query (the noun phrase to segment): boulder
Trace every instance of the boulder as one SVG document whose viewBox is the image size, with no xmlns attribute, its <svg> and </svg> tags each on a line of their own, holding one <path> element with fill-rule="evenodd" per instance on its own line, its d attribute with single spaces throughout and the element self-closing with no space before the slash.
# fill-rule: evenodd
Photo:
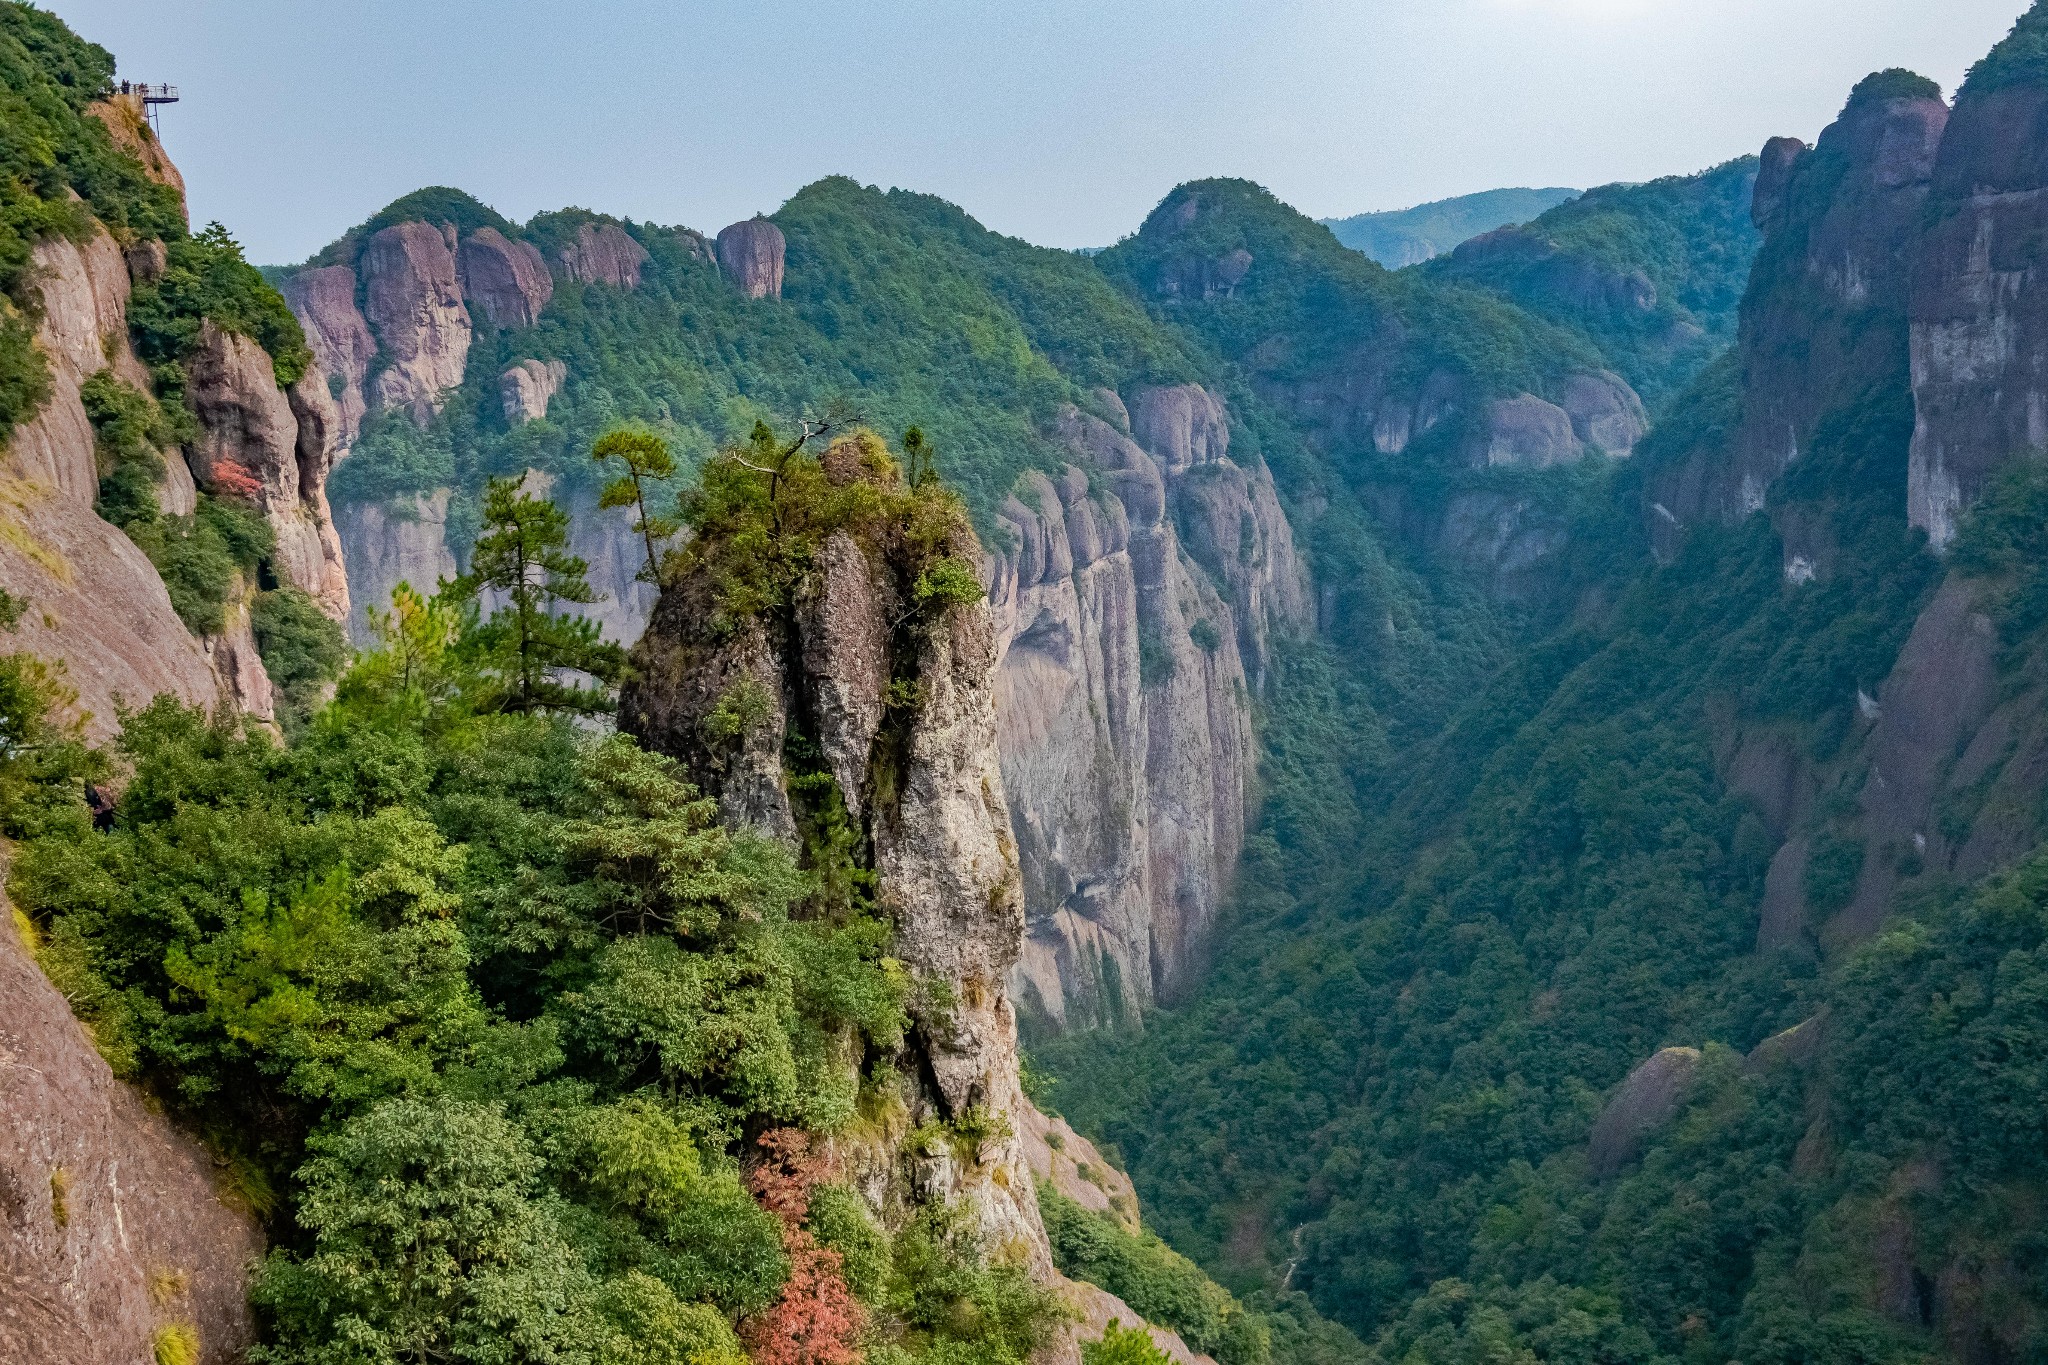
<svg viewBox="0 0 2048 1365">
<path fill-rule="evenodd" d="M 388 226 L 371 237 L 361 257 L 367 318 L 388 364 L 375 378 L 376 409 L 404 409 L 423 427 L 438 412 L 446 393 L 461 384 L 472 337 L 471 320 L 463 300 L 454 252 L 444 231 L 419 221 Z"/>
<path fill-rule="evenodd" d="M 500 377 L 500 399 L 506 420 L 515 426 L 545 418 L 551 400 L 560 390 L 566 378 L 566 365 L 558 360 L 543 361 L 528 359 L 517 362 L 506 370 Z"/>
<path fill-rule="evenodd" d="M 1643 404 L 1633 389 L 1619 376 L 1609 371 L 1573 375 L 1565 382 L 1561 405 L 1569 415 L 1574 434 L 1586 446 L 1616 458 L 1628 457 L 1650 427 Z"/>
<path fill-rule="evenodd" d="M 538 251 L 530 242 L 509 240 L 494 227 L 485 226 L 461 240 L 458 257 L 462 289 L 467 302 L 481 309 L 490 325 L 500 330 L 533 327 L 553 294 L 554 282 Z"/>
<path fill-rule="evenodd" d="M 786 241 L 781 229 L 765 218 L 756 218 L 731 225 L 718 234 L 716 246 L 720 267 L 726 279 L 743 294 L 754 299 L 780 299 L 783 284 Z"/>
<path fill-rule="evenodd" d="M 1490 466 L 1515 466 L 1541 469 L 1576 462 L 1585 452 L 1570 415 L 1563 408 L 1527 393 L 1509 399 L 1496 401 L 1490 406 L 1484 463 Z"/>
<path fill-rule="evenodd" d="M 565 277 L 572 281 L 605 284 L 630 291 L 638 286 L 641 268 L 650 257 L 643 246 L 616 224 L 606 222 L 581 224 L 574 238 L 558 251 L 557 261 Z"/>
<path fill-rule="evenodd" d="M 1591 1130 L 1589 1146 L 1590 1166 L 1597 1177 L 1609 1178 L 1640 1154 L 1643 1143 L 1675 1118 L 1689 1094 L 1703 1056 L 1698 1049 L 1689 1047 L 1664 1048 L 1634 1069 L 1616 1089 Z"/>
</svg>

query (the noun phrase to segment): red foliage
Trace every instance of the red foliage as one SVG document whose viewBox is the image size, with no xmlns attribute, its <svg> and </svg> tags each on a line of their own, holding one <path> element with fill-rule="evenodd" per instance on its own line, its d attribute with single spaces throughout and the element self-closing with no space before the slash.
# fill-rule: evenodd
<svg viewBox="0 0 2048 1365">
<path fill-rule="evenodd" d="M 251 471 L 238 463 L 222 460 L 214 463 L 207 479 L 208 491 L 216 496 L 241 500 L 253 503 L 258 502 L 263 491 L 262 481 Z"/>
<path fill-rule="evenodd" d="M 811 1189 L 827 1172 L 827 1161 L 811 1151 L 809 1135 L 787 1128 L 766 1133 L 757 1141 L 764 1155 L 748 1179 L 757 1201 L 783 1223 L 783 1244 L 792 1268 L 778 1303 L 743 1326 L 742 1341 L 756 1365 L 854 1365 L 862 1359 L 856 1343 L 866 1315 L 844 1280 L 840 1253 L 820 1245 L 803 1226 Z"/>
</svg>

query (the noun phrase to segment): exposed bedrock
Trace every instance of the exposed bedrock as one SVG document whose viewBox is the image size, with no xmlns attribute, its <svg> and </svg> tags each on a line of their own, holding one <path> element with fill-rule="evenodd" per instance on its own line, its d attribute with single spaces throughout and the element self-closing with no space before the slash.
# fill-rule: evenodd
<svg viewBox="0 0 2048 1365">
<path fill-rule="evenodd" d="M 199 1365 L 223 1365 L 241 1359 L 256 1335 L 247 1299 L 248 1274 L 264 1246 L 254 1218 L 223 1203 L 215 1184 L 215 1165 L 198 1141 L 174 1126 L 114 1077 L 61 992 L 45 977 L 12 925 L 6 895 L 0 891 L 0 1330 L 0 1359 L 40 1365 L 122 1365 L 166 1357 L 154 1347 L 158 1331 L 182 1326 L 197 1332 Z"/>
<path fill-rule="evenodd" d="M 1100 419 L 1069 409 L 1058 434 L 1078 460 L 1055 478 L 1031 475 L 1001 513 L 1015 543 L 994 555 L 987 578 L 1004 654 L 997 682 L 1004 773 L 1025 882 L 1030 928 L 1014 991 L 1028 1016 L 1054 1028 L 1124 1022 L 1154 999 L 1168 998 L 1198 972 L 1234 869 L 1253 792 L 1250 700 L 1276 635 L 1308 628 L 1312 597 L 1267 470 L 1232 463 L 1222 405 L 1198 387 L 1132 394 L 1132 435 Z M 1093 491 L 1082 464 L 1100 471 L 1100 491 Z"/>
<path fill-rule="evenodd" d="M 649 258 L 646 248 L 615 223 L 583 223 L 574 237 L 559 250 L 556 262 L 564 277 L 572 281 L 603 284 L 629 290 L 638 287 L 641 268 Z"/>
<path fill-rule="evenodd" d="M 779 299 L 782 290 L 786 249 L 785 234 L 772 222 L 762 217 L 732 224 L 719 233 L 716 242 L 717 259 L 724 277 L 743 294 L 753 299 Z"/>
<path fill-rule="evenodd" d="M 344 450 L 354 442 L 367 411 L 366 382 L 377 352 L 377 343 L 357 303 L 357 276 L 348 266 L 306 268 L 288 277 L 280 288 L 302 327 L 319 368 L 331 380 L 340 423 L 335 440 L 337 450 Z"/>
<path fill-rule="evenodd" d="M 502 329 L 533 327 L 554 292 L 553 280 L 537 249 L 528 242 L 509 240 L 495 228 L 485 226 L 461 240 L 458 253 L 460 280 L 466 301 L 481 313 L 490 326 Z"/>
<path fill-rule="evenodd" d="M 447 392 L 461 383 L 472 337 L 472 322 L 463 298 L 451 237 L 453 233 L 422 222 L 404 222 L 383 229 L 370 238 L 361 257 L 366 317 L 386 364 L 374 377 L 374 409 L 403 408 L 424 426 L 439 409 Z"/>
<path fill-rule="evenodd" d="M 1981 94 L 1965 86 L 1934 164 L 1927 230 L 1918 247 L 1911 310 L 1911 362 L 1917 417 L 1909 470 L 1908 515 L 1941 548 L 1954 538 L 1957 516 L 2009 459 L 2048 451 L 2048 278 L 2040 246 L 2048 229 L 2048 163 L 2041 131 L 2048 123 L 2048 90 L 2021 84 Z"/>
</svg>

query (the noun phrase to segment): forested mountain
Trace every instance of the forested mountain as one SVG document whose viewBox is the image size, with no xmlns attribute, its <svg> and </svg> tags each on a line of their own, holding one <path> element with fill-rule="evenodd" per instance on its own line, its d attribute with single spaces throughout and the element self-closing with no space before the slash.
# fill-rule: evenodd
<svg viewBox="0 0 2048 1365">
<path fill-rule="evenodd" d="M 0 1254 L 2 1354 L 54 1360 L 571 1362 L 575 1365 L 1365 1365 L 1385 1361 L 2027 1361 L 2048 1350 L 2040 1204 L 2048 1101 L 2048 685 L 2042 442 L 2047 0 L 1957 93 L 1900 70 L 1863 81 L 1825 133 L 1695 175 L 1595 191 L 1396 271 L 1241 179 L 1182 184 L 1118 245 L 1090 257 L 1005 239 L 939 199 L 832 178 L 715 235 L 570 208 L 517 223 L 447 186 L 401 197 L 303 264 L 256 273 L 221 227 L 189 231 L 176 175 L 103 53 L 29 5 L 1 4 L 0 268 L 0 845 L 15 932 L 0 941 Z"/>
<path fill-rule="evenodd" d="M 1399 677 L 1339 635 L 1297 656 L 1265 719 L 1270 800 L 1248 852 L 1234 923 L 1198 1000 L 1148 1017 L 1143 1035 L 1065 1039 L 1038 1054 L 1074 1122 L 1117 1143 L 1167 1235 L 1240 1286 L 1288 1284 L 1358 1331 L 1381 1359 L 2023 1360 L 2044 1349 L 2038 1190 L 2043 1132 L 2040 612 L 2033 563 L 2040 492 L 2023 427 L 2041 347 L 2033 338 L 2045 11 L 2036 7 L 1947 106 L 1931 82 L 1897 71 L 1866 80 L 1816 146 L 1774 141 L 1760 164 L 1715 174 L 1748 181 L 1763 242 L 1742 301 L 1737 349 L 1699 374 L 1606 488 L 1593 491 L 1518 620 L 1479 608 L 1495 650 L 1453 658 L 1444 724 L 1410 724 Z M 1208 335 L 1229 335 L 1231 318 L 1158 307 Z"/>
<path fill-rule="evenodd" d="M 1734 340 L 1737 310 L 1760 239 L 1750 213 L 1758 161 L 1748 156 L 1699 174 L 1597 188 L 1525 224 L 1475 236 L 1427 268 L 1433 276 L 1495 290 L 1541 316 L 1582 329 L 1653 407 L 1671 395 Z"/>
<path fill-rule="evenodd" d="M 1470 239 L 1506 226 L 1527 222 L 1581 193 L 1577 190 L 1560 188 L 1537 189 L 1515 188 L 1480 192 L 1419 205 L 1408 209 L 1368 213 L 1319 220 L 1346 246 L 1363 253 L 1392 270 L 1420 263 L 1447 252 Z"/>
</svg>

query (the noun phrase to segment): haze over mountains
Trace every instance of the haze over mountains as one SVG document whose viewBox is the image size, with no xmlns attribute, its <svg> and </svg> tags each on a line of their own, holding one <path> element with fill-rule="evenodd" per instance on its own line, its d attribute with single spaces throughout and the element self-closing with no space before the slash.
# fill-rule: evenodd
<svg viewBox="0 0 2048 1365">
<path fill-rule="evenodd" d="M 1451 198 L 1409 208 L 1319 220 L 1345 245 L 1366 254 L 1391 270 L 1417 264 L 1449 251 L 1468 240 L 1503 227 L 1524 223 L 1581 193 L 1575 189 L 1499 189 Z"/>
<path fill-rule="evenodd" d="M 1100 254 L 1034 248 L 932 196 L 826 177 L 768 213 L 710 231 L 571 207 L 516 220 L 451 185 L 408 192 L 297 265 L 257 272 L 224 230 L 190 230 L 178 175 L 104 53 L 32 6 L 0 4 L 0 432 L 0 846 L 15 930 L 0 942 L 0 1352 L 37 1360 L 586 1362 L 590 1365 L 1392 1365 L 1401 1361 L 2024 1363 L 2048 1350 L 2041 1200 L 2048 1146 L 2048 427 L 2048 1 L 1947 94 L 1908 70 L 1862 79 L 1822 135 L 1640 184 L 1479 196 L 1397 215 L 1418 260 L 1394 270 L 1246 179 L 1190 180 Z"/>
</svg>

